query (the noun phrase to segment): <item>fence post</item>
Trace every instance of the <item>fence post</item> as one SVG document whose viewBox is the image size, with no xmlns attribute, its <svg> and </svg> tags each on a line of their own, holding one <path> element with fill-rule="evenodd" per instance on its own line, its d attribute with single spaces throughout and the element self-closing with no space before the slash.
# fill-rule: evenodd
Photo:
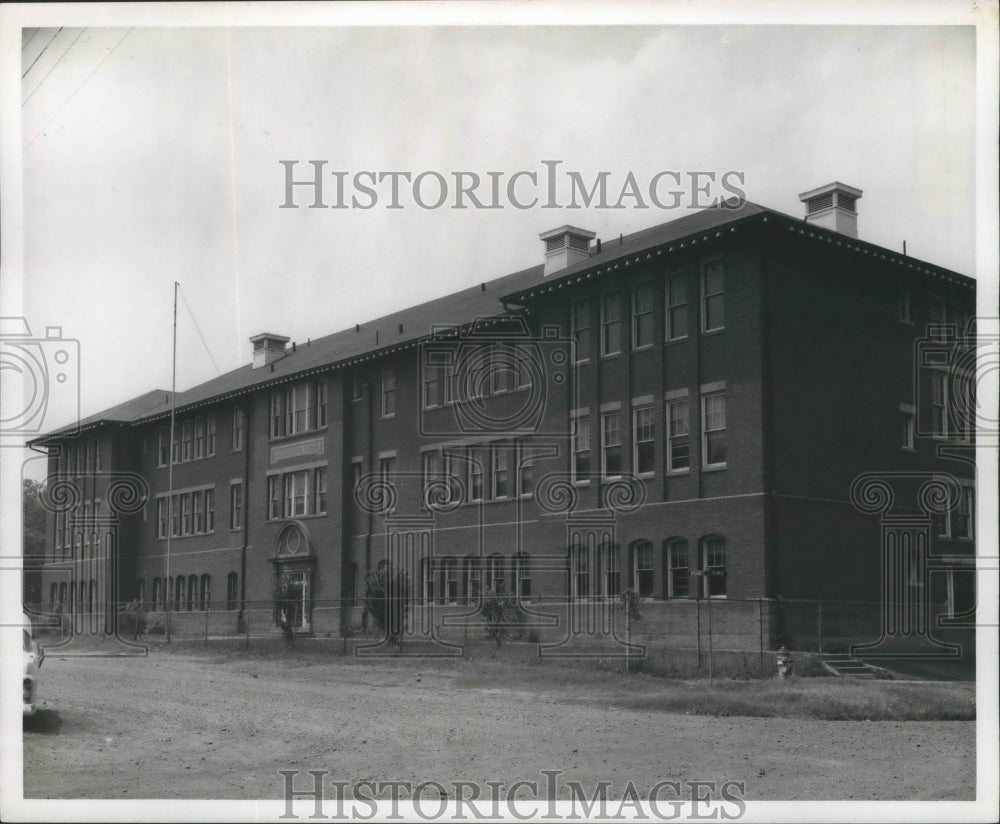
<svg viewBox="0 0 1000 824">
<path fill-rule="evenodd" d="M 823 635 L 822 612 L 822 600 L 820 599 L 817 603 L 817 620 L 818 646 L 819 654 L 822 658 L 823 652 Z"/>
<path fill-rule="evenodd" d="M 206 601 L 205 606 L 205 633 L 204 640 L 206 649 L 208 645 L 209 619 L 210 607 L 210 603 Z"/>
<path fill-rule="evenodd" d="M 707 599 L 708 637 L 709 674 L 710 685 L 714 683 L 714 656 L 712 632 L 712 623 L 711 594 L 709 594 Z"/>
<path fill-rule="evenodd" d="M 696 638 L 697 660 L 697 666 L 700 671 L 701 665 L 701 642 L 700 619 L 700 598 L 696 598 Z"/>
<path fill-rule="evenodd" d="M 249 651 L 249 631 L 251 618 L 249 614 L 247 614 L 244 621 L 245 639 L 245 649 Z"/>
</svg>

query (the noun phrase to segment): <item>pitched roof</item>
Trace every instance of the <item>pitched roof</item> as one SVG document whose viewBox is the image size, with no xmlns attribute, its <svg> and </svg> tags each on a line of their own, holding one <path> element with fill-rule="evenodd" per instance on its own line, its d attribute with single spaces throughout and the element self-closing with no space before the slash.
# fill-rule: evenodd
<svg viewBox="0 0 1000 824">
<path fill-rule="evenodd" d="M 519 303 L 585 271 L 599 270 L 608 264 L 629 265 L 628 257 L 711 232 L 714 237 L 722 228 L 772 215 L 793 228 L 804 227 L 803 221 L 744 200 L 736 206 L 720 204 L 602 244 L 600 252 L 593 248 L 589 257 L 545 278 L 542 264 L 471 287 L 296 346 L 269 365 L 254 369 L 250 363 L 177 394 L 176 409 L 185 409 L 253 391 L 264 386 L 390 353 L 397 349 L 412 346 L 438 326 L 462 326 L 480 317 L 500 314 L 507 303 Z M 31 441 L 35 444 L 60 435 L 74 434 L 81 428 L 103 422 L 136 422 L 166 416 L 170 411 L 170 392 L 155 390 L 84 419 L 79 426 L 66 427 Z M 843 235 L 809 225 L 808 234 L 824 238 L 831 234 L 844 241 Z M 913 263 L 968 280 L 938 267 L 903 258 Z M 850 238 L 851 245 L 877 250 L 881 248 Z"/>
</svg>

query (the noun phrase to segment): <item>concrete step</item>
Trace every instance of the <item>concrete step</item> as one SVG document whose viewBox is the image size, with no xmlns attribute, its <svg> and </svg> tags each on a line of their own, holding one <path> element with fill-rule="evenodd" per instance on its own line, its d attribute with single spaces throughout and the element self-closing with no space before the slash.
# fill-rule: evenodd
<svg viewBox="0 0 1000 824">
<path fill-rule="evenodd" d="M 844 655 L 831 654 L 822 656 L 821 662 L 825 669 L 835 676 L 873 679 L 885 677 L 882 671 L 865 663 L 864 661 Z"/>
</svg>

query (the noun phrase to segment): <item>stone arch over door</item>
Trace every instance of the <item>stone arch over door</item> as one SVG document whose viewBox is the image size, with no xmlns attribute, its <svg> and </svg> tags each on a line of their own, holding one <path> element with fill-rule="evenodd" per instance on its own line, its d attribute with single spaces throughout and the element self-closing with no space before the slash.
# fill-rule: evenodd
<svg viewBox="0 0 1000 824">
<path fill-rule="evenodd" d="M 284 524 L 276 536 L 274 554 L 271 560 L 275 569 L 274 590 L 275 594 L 274 621 L 277 627 L 287 620 L 296 632 L 308 633 L 312 631 L 313 623 L 312 617 L 314 581 L 316 566 L 316 556 L 312 539 L 307 526 L 298 520 Z"/>
</svg>

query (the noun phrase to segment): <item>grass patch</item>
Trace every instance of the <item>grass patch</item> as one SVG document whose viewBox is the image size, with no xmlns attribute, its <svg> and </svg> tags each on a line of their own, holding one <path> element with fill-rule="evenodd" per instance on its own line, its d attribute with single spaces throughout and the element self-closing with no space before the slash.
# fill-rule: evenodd
<svg viewBox="0 0 1000 824">
<path fill-rule="evenodd" d="M 975 696 L 973 684 L 938 682 L 895 684 L 890 681 L 865 681 L 834 678 L 813 680 L 792 679 L 788 681 L 721 682 L 714 685 L 674 686 L 659 694 L 622 696 L 611 701 L 622 708 L 662 711 L 670 713 L 721 716 L 808 718 L 824 720 L 907 721 L 975 720 Z"/>
</svg>

